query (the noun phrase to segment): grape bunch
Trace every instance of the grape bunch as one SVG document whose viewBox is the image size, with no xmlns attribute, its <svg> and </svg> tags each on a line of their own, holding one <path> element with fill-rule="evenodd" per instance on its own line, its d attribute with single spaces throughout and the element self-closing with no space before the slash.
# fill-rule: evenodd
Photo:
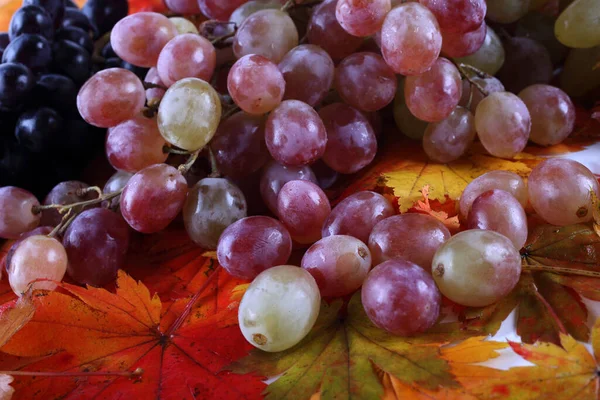
<svg viewBox="0 0 600 400">
<path fill-rule="evenodd" d="M 95 68 L 104 68 L 104 62 L 93 62 L 95 40 L 111 29 L 114 24 L 128 13 L 127 0 L 91 0 L 80 10 L 74 3 L 61 0 L 24 0 L 22 7 L 15 12 L 11 19 L 8 32 L 0 33 L 0 186 L 13 185 L 28 189 L 41 196 L 45 195 L 56 183 L 77 177 L 89 160 L 102 146 L 104 132 L 89 125 L 82 120 L 77 110 L 76 99 L 79 88 L 90 76 Z"/>
<path fill-rule="evenodd" d="M 593 218 L 592 200 L 599 189 L 595 176 L 583 165 L 566 159 L 548 159 L 534 168 L 527 182 L 514 173 L 492 170 L 468 184 L 457 205 L 463 231 L 453 236 L 444 224 L 432 216 L 415 213 L 398 214 L 388 198 L 378 192 L 360 191 L 332 206 L 330 188 L 344 184 L 343 176 L 359 172 L 374 161 L 379 145 L 391 139 L 390 120 L 408 137 L 422 140 L 425 153 L 435 162 L 446 163 L 460 158 L 477 139 L 492 156 L 512 158 L 530 141 L 543 146 L 559 143 L 573 132 L 575 111 L 572 95 L 585 104 L 591 96 L 573 78 L 580 67 L 568 59 L 587 60 L 576 48 L 567 53 L 565 45 L 588 49 L 600 45 L 590 20 L 573 29 L 572 18 L 580 18 L 587 0 L 577 0 L 557 18 L 531 12 L 517 0 L 462 0 L 405 2 L 385 0 L 167 0 L 168 9 L 185 17 L 142 12 L 124 17 L 120 5 L 98 1 L 83 8 L 99 35 L 110 41 L 94 45 L 102 60 L 76 94 L 76 110 L 87 125 L 106 130 L 104 149 L 107 162 L 116 170 L 102 188 L 73 180 L 59 182 L 41 202 L 29 191 L 11 185 L 0 188 L 0 237 L 16 240 L 5 260 L 9 283 L 18 296 L 37 288 L 50 289 L 67 275 L 77 283 L 101 286 L 110 283 L 125 264 L 131 234 L 155 234 L 180 219 L 194 244 L 215 252 L 220 265 L 233 277 L 252 281 L 239 306 L 239 325 L 248 342 L 265 351 L 282 351 L 295 345 L 310 331 L 319 314 L 321 298 L 345 297 L 360 289 L 365 312 L 374 324 L 396 335 L 413 335 L 426 331 L 438 320 L 442 296 L 465 306 L 486 306 L 499 300 L 515 288 L 521 273 L 520 251 L 528 236 L 526 206 L 552 225 L 587 223 Z M 550 85 L 556 67 L 564 64 L 561 88 Z M 530 63 L 532 68 L 522 73 L 515 66 Z"/>
</svg>

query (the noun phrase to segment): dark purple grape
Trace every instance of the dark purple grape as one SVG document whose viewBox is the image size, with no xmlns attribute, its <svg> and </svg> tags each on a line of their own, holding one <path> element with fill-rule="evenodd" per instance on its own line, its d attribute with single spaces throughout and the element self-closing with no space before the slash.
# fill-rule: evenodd
<svg viewBox="0 0 600 400">
<path fill-rule="evenodd" d="M 62 128 L 62 117 L 53 109 L 46 107 L 42 107 L 35 110 L 27 111 L 20 116 L 16 124 L 15 133 L 16 138 L 19 144 L 34 153 L 39 153 L 48 150 L 57 139 L 57 135 Z"/>
<path fill-rule="evenodd" d="M 76 84 L 81 85 L 89 78 L 91 71 L 91 56 L 86 50 L 77 44 L 67 40 L 62 40 L 55 43 L 53 47 L 54 59 L 52 66 L 54 71 L 67 76 L 71 78 Z"/>
<path fill-rule="evenodd" d="M 95 192 L 84 193 L 80 192 L 90 186 L 80 181 L 66 181 L 58 184 L 49 192 L 43 202 L 43 205 L 57 204 L 64 205 L 71 204 L 94 199 L 98 196 Z M 46 226 L 55 226 L 59 224 L 63 217 L 56 209 L 43 210 L 42 214 L 41 225 Z M 72 210 L 77 212 L 83 210 L 80 206 Z"/>
<path fill-rule="evenodd" d="M 59 29 L 56 33 L 55 40 L 69 40 L 77 44 L 83 48 L 91 54 L 94 49 L 94 45 L 92 40 L 88 33 L 82 29 L 78 27 L 74 26 L 70 26 Z"/>
<path fill-rule="evenodd" d="M 111 30 L 114 25 L 120 20 L 129 14 L 128 0 L 91 0 L 85 4 L 81 10 L 98 29 L 98 35 L 102 35 Z"/>
<path fill-rule="evenodd" d="M 15 12 L 11 19 L 8 33 L 11 41 L 23 34 L 38 34 L 49 40 L 52 40 L 54 33 L 53 21 L 48 13 L 41 7 L 33 5 L 29 5 L 21 8 Z"/>
<path fill-rule="evenodd" d="M 505 51 L 505 59 L 504 63 L 496 76 L 503 84 L 508 92 L 518 93 L 530 85 L 550 82 L 553 72 L 553 67 L 548 50 L 542 45 L 535 40 L 523 37 L 513 37 L 503 43 Z"/>
<path fill-rule="evenodd" d="M 37 71 L 42 70 L 48 66 L 52 60 L 52 51 L 51 46 L 47 39 L 40 35 L 34 34 L 23 34 L 12 40 L 3 53 L 2 63 L 19 63 L 25 65 L 33 71 Z"/>
<path fill-rule="evenodd" d="M 92 32 L 96 35 L 97 29 L 95 26 L 82 11 L 71 8 L 65 10 L 64 18 L 62 22 L 62 28 L 72 26 L 78 27 L 82 29 L 87 32 Z"/>
<path fill-rule="evenodd" d="M 47 11 L 53 21 L 54 27 L 58 28 L 62 21 L 65 13 L 65 0 L 23 0 L 23 6 L 31 5 L 35 5 L 40 7 Z"/>
<path fill-rule="evenodd" d="M 6 63 L 1 65 L 0 66 L 0 107 L 5 108 L 14 108 L 27 96 L 34 86 L 34 78 L 30 70 L 24 65 L 12 63 Z"/>
<path fill-rule="evenodd" d="M 36 105 L 46 106 L 54 108 L 61 114 L 79 116 L 76 104 L 78 89 L 74 82 L 67 76 L 56 74 L 45 74 L 38 77 L 37 81 L 33 89 L 33 93 L 30 97 Z"/>
</svg>

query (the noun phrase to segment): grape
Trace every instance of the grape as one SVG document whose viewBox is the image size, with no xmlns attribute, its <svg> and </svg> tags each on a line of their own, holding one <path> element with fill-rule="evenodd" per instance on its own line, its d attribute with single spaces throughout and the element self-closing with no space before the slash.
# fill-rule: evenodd
<svg viewBox="0 0 600 400">
<path fill-rule="evenodd" d="M 486 0 L 419 0 L 420 3 L 425 6 L 435 15 L 440 27 L 443 31 L 455 33 L 467 33 L 475 30 L 483 24 L 487 9 Z"/>
<path fill-rule="evenodd" d="M 181 17 L 170 17 L 169 19 L 176 29 L 179 35 L 186 34 L 194 34 L 198 35 L 199 33 L 198 28 L 189 20 L 185 18 Z M 197 4 L 194 0 L 192 3 Z"/>
<path fill-rule="evenodd" d="M 362 242 L 354 237 L 343 235 L 336 235 L 323 238 L 311 246 L 304 255 L 300 265 L 311 274 L 319 287 L 321 295 L 327 297 L 338 297 L 350 294 L 359 288 L 366 278 L 371 266 L 371 256 L 367 246 Z"/>
<path fill-rule="evenodd" d="M 403 134 L 412 139 L 422 139 L 424 135 L 428 123 L 420 120 L 413 115 L 408 108 L 405 101 L 404 90 L 405 80 L 401 79 L 398 85 L 398 89 L 395 96 L 393 107 L 393 114 L 395 123 L 398 128 Z"/>
<path fill-rule="evenodd" d="M 98 37 L 96 26 L 92 24 L 90 20 L 81 10 L 71 8 L 69 9 L 65 9 L 65 13 L 61 24 L 62 28 L 69 27 L 77 27 L 82 29 L 87 32 L 93 33 L 94 37 Z"/>
<path fill-rule="evenodd" d="M 53 21 L 48 13 L 41 7 L 34 5 L 27 5 L 17 10 L 13 15 L 10 22 L 8 35 L 9 33 L 10 41 L 23 34 L 38 34 L 49 40 L 52 40 L 54 33 Z"/>
<path fill-rule="evenodd" d="M 475 115 L 475 126 L 480 140 L 487 151 L 494 156 L 502 158 L 512 158 L 524 149 L 528 140 L 531 128 L 531 120 L 529 112 L 526 106 L 518 96 L 508 92 L 495 92 L 482 100 L 477 107 Z M 502 131 L 502 135 L 497 134 Z"/>
<path fill-rule="evenodd" d="M 385 62 L 382 57 L 376 54 L 368 52 L 362 52 L 353 54 L 344 59 L 338 66 L 335 76 L 335 87 L 342 99 L 350 105 L 363 111 L 375 111 L 381 109 L 393 101 L 397 87 L 397 81 L 394 72 Z"/>
<path fill-rule="evenodd" d="M 6 32 L 0 32 L 0 59 L 5 49 L 8 45 L 10 43 L 9 34 Z"/>
<path fill-rule="evenodd" d="M 408 261 L 400 259 L 385 261 L 373 269 L 369 274 L 362 287 L 361 296 L 363 306 L 368 317 L 375 325 L 395 335 L 408 336 L 424 332 L 433 326 L 438 319 L 441 305 L 441 296 L 431 276 L 418 266 Z"/>
<path fill-rule="evenodd" d="M 482 23 L 479 28 L 469 32 L 463 33 L 458 33 L 443 31 L 442 29 L 442 36 L 443 40 L 442 47 L 442 53 L 449 57 L 465 57 L 476 53 L 482 46 L 486 37 L 487 27 L 486 23 Z"/>
<path fill-rule="evenodd" d="M 188 188 L 186 180 L 176 168 L 165 164 L 157 164 L 148 167 L 135 174 L 129 181 L 123 191 L 120 202 L 122 215 L 132 228 L 143 233 L 155 233 L 165 228 L 172 222 L 182 209 L 187 196 Z"/>
<path fill-rule="evenodd" d="M 529 10 L 530 0 L 487 0 L 487 18 L 495 22 L 506 24 L 512 23 L 518 20 L 526 14 Z"/>
<path fill-rule="evenodd" d="M 281 9 L 282 5 L 281 1 L 277 0 L 253 0 L 245 2 L 235 9 L 231 14 L 229 18 L 229 22 L 234 23 L 238 27 L 251 15 L 258 11 L 269 9 Z"/>
<path fill-rule="evenodd" d="M 124 122 L 108 130 L 105 148 L 107 159 L 115 169 L 133 173 L 151 165 L 165 162 L 167 158 L 168 154 L 163 152 L 163 148 L 166 144 L 158 129 L 157 123 L 155 119 L 139 116 Z"/>
<path fill-rule="evenodd" d="M 485 96 L 476 86 L 471 84 L 466 78 L 463 82 L 463 87 L 461 100 L 459 102 L 460 106 L 466 107 L 471 99 L 470 111 L 474 113 L 478 105 Z M 480 86 L 489 94 L 496 92 L 504 92 L 505 88 L 500 80 L 491 76 L 487 78 L 474 77 L 470 79 Z M 472 90 L 472 96 L 470 95 Z"/>
<path fill-rule="evenodd" d="M 286 100 L 269 115 L 265 128 L 265 135 L 266 145 L 270 153 L 276 161 L 286 165 L 298 166 L 312 163 L 324 155 L 327 142 L 327 134 L 326 129 L 321 119 L 315 110 L 307 104 L 297 100 Z"/>
<path fill-rule="evenodd" d="M 560 87 L 568 94 L 573 97 L 577 97 L 582 96 L 600 86 L 600 68 L 596 67 L 597 63 L 600 58 L 600 46 L 588 49 L 572 49 L 569 53 L 560 76 Z"/>
<path fill-rule="evenodd" d="M 503 64 L 505 59 L 505 51 L 498 35 L 488 25 L 486 32 L 486 36 L 484 41 L 480 48 L 475 53 L 468 56 L 457 59 L 456 61 L 470 65 L 490 75 L 494 75 L 499 71 Z"/>
<path fill-rule="evenodd" d="M 40 235 L 34 235 L 23 240 L 15 250 L 12 256 L 10 265 L 7 268 L 9 284 L 16 295 L 20 296 L 26 292 L 31 282 L 40 279 L 47 279 L 53 281 L 61 281 L 65 274 L 68 262 L 66 252 L 62 244 L 56 239 Z M 47 281 L 33 283 L 32 289 L 54 290 L 56 287 L 56 283 Z"/>
<path fill-rule="evenodd" d="M 165 4 L 167 8 L 177 14 L 190 15 L 200 14 L 199 2 L 196 0 L 165 0 Z"/>
<path fill-rule="evenodd" d="M 84 120 L 92 125 L 105 128 L 111 127 L 134 117 L 143 109 L 145 102 L 145 90 L 137 75 L 127 70 L 119 68 L 110 68 L 97 73 L 82 86 L 77 97 L 77 107 Z"/>
<path fill-rule="evenodd" d="M 43 202 L 44 205 L 49 205 L 53 204 L 58 205 L 67 205 L 77 203 L 94 199 L 98 197 L 97 193 L 93 191 L 89 192 L 84 190 L 90 186 L 85 183 L 75 180 L 62 182 L 53 187 L 51 191 L 47 194 Z M 57 209 L 48 209 L 41 212 L 41 225 L 48 226 L 57 226 L 61 221 L 64 215 L 59 213 Z M 81 212 L 85 208 L 79 207 L 74 207 L 72 212 L 77 213 Z"/>
<path fill-rule="evenodd" d="M 570 135 L 574 128 L 575 122 L 575 108 L 571 100 L 567 94 L 558 88 L 548 85 L 538 85 L 529 86 L 518 94 L 525 104 L 530 112 L 532 124 L 530 138 L 534 143 L 546 146 L 560 143 Z"/>
<path fill-rule="evenodd" d="M 302 340 L 311 330 L 317 319 L 320 307 L 320 294 L 314 279 L 308 272 L 295 266 L 281 265 L 263 272 L 250 284 L 243 297 L 238 310 L 239 326 L 246 340 L 254 346 L 264 351 L 271 352 L 282 351 L 292 347 Z"/>
<path fill-rule="evenodd" d="M 88 32 L 87 32 L 82 29 L 77 27 L 72 26 L 70 27 L 63 28 L 56 32 L 55 40 L 68 40 L 73 42 L 80 46 L 84 49 L 89 53 L 93 53 L 94 48 L 94 44 Z"/>
<path fill-rule="evenodd" d="M 317 178 L 318 184 L 321 189 L 325 190 L 331 188 L 337 181 L 339 177 L 339 174 L 328 166 L 321 160 L 319 160 L 310 166 Z"/>
<path fill-rule="evenodd" d="M 288 14 L 279 10 L 268 9 L 256 12 L 249 16 L 238 29 L 234 37 L 232 48 L 236 57 L 240 58 L 246 55 L 253 54 L 259 55 L 267 58 L 273 62 L 278 63 L 282 60 L 286 53 L 298 45 L 298 32 L 292 20 Z"/>
<path fill-rule="evenodd" d="M 279 192 L 277 199 L 277 214 L 283 224 L 288 230 L 293 240 L 300 244 L 312 244 L 321 238 L 321 230 L 324 222 L 332 210 L 327 196 L 320 187 L 313 183 L 305 180 L 292 180 L 284 185 Z"/>
<path fill-rule="evenodd" d="M 404 84 L 404 91 L 406 104 L 412 114 L 423 121 L 434 122 L 440 121 L 448 117 L 458 104 L 462 93 L 462 84 L 460 74 L 458 70 L 451 62 L 444 58 L 439 58 L 429 70 L 419 75 L 411 76 L 407 77 Z"/>
<path fill-rule="evenodd" d="M 547 83 L 551 80 L 553 73 L 553 66 L 548 52 L 545 47 L 538 43 L 534 40 L 526 38 L 511 38 L 503 43 L 506 53 L 505 61 L 501 69 L 498 71 L 497 76 L 502 82 L 508 91 L 518 93 L 526 87 L 533 84 L 540 83 Z M 522 65 L 527 65 L 528 67 L 524 69 Z"/>
<path fill-rule="evenodd" d="M 17 240 L 16 239 L 6 254 L 5 258 L 1 262 L 4 266 L 0 265 L 0 277 L 1 279 L 3 269 L 8 271 L 11 263 L 12 257 L 17 248 L 22 241 L 27 238 L 31 236 L 40 235 L 45 236 L 49 235 L 52 231 L 54 227 L 46 226 L 40 226 L 32 230 L 22 233 Z"/>
<path fill-rule="evenodd" d="M 335 103 L 322 108 L 319 113 L 327 131 L 327 144 L 323 159 L 326 164 L 335 171 L 346 174 L 357 172 L 372 162 L 377 150 L 377 141 L 374 133 L 367 119 L 357 110 L 343 103 Z"/>
<path fill-rule="evenodd" d="M 265 166 L 260 181 L 260 193 L 265 203 L 273 214 L 277 214 L 277 197 L 282 187 L 288 182 L 294 180 L 305 180 L 317 184 L 317 178 L 309 166 L 301 166 L 295 167 L 282 165 L 274 161 L 272 161 Z"/>
<path fill-rule="evenodd" d="M 442 294 L 458 304 L 473 307 L 483 307 L 498 301 L 510 293 L 519 280 L 521 271 L 521 256 L 510 240 L 504 236 L 494 231 L 473 229 L 465 231 L 457 234 L 440 247 L 436 253 L 432 265 L 432 272 L 433 278 Z"/>
<path fill-rule="evenodd" d="M 292 243 L 290 235 L 284 226 L 278 221 L 272 218 L 263 216 L 255 216 L 241 219 L 228 226 L 223 232 L 219 240 L 217 250 L 218 261 L 232 276 L 243 279 L 252 280 L 260 273 L 277 265 L 286 263 L 291 255 Z"/>
<path fill-rule="evenodd" d="M 442 39 L 439 26 L 435 17 L 427 8 L 417 3 L 412 2 L 400 5 L 389 12 L 383 24 L 381 31 L 381 48 L 384 59 L 396 73 L 407 75 L 421 74 L 433 66 L 441 51 Z"/>
<path fill-rule="evenodd" d="M 527 204 L 528 200 L 528 193 L 527 188 L 522 178 L 516 174 L 511 172 L 500 170 L 496 170 L 484 174 L 471 181 L 464 190 L 459 201 L 459 216 L 462 221 L 467 221 L 468 214 L 475 199 L 485 192 L 496 189 L 506 191 L 515 197 L 524 208 Z"/>
<path fill-rule="evenodd" d="M 6 239 L 16 239 L 23 233 L 31 230 L 37 227 L 40 223 L 41 215 L 32 213 L 32 208 L 40 205 L 34 195 L 27 191 L 13 186 L 0 187 L 0 237 Z"/>
<path fill-rule="evenodd" d="M 53 61 L 51 66 L 53 71 L 67 76 L 73 80 L 77 85 L 81 85 L 90 77 L 92 65 L 91 55 L 81 46 L 68 40 L 62 40 L 55 42 L 52 48 L 53 54 Z"/>
<path fill-rule="evenodd" d="M 590 221 L 593 219 L 591 192 L 599 193 L 598 182 L 592 172 L 583 165 L 575 161 L 567 159 L 548 159 L 543 161 L 532 170 L 528 181 L 529 197 L 531 204 L 538 215 L 550 224 L 563 226 Z"/>
<path fill-rule="evenodd" d="M 96 286 L 102 286 L 115 280 L 117 276 L 117 271 L 124 266 L 129 243 L 130 233 L 128 225 L 119 214 L 103 208 L 95 208 L 84 212 L 75 218 L 65 233 L 63 243 L 68 256 L 67 274 L 78 283 Z"/>
<path fill-rule="evenodd" d="M 19 144 L 23 147 L 34 153 L 41 153 L 54 145 L 62 129 L 63 122 L 62 118 L 55 110 L 46 107 L 42 107 L 33 110 L 27 111 L 19 116 L 15 128 L 15 136 Z"/>
<path fill-rule="evenodd" d="M 158 112 L 158 128 L 166 141 L 185 150 L 194 151 L 201 149 L 211 140 L 217 129 L 221 115 L 221 103 L 217 92 L 206 82 L 196 78 L 185 78 L 172 85 L 167 91 L 161 101 Z"/>
<path fill-rule="evenodd" d="M 555 28 L 556 37 L 560 42 L 569 47 L 578 48 L 589 48 L 600 45 L 600 31 L 598 28 L 598 17 L 600 14 L 600 3 L 596 0 L 576 0 L 562 12 L 556 21 Z"/>
<path fill-rule="evenodd" d="M 2 63 L 19 63 L 25 65 L 34 72 L 40 71 L 46 68 L 52 60 L 52 50 L 49 41 L 41 35 L 31 34 L 23 34 L 11 41 L 4 51 L 2 58 Z"/>
<path fill-rule="evenodd" d="M 362 112 L 362 113 L 367 119 L 373 130 L 376 137 L 376 138 L 380 138 L 381 135 L 383 130 L 383 121 L 382 117 L 380 113 L 376 111 L 372 112 Z"/>
<path fill-rule="evenodd" d="M 449 117 L 439 122 L 429 124 L 425 132 L 423 139 L 423 147 L 425 152 L 431 160 L 441 163 L 447 163 L 459 159 L 467 150 L 473 141 L 476 134 L 473 113 L 462 107 L 457 107 L 450 115 Z"/>
<path fill-rule="evenodd" d="M 103 189 L 103 194 L 106 195 L 116 192 L 124 188 L 133 175 L 133 174 L 126 172 L 122 171 L 118 171 L 110 177 L 107 181 Z M 120 195 L 110 200 L 110 207 L 116 207 L 120 202 Z"/>
<path fill-rule="evenodd" d="M 45 10 L 50 16 L 56 29 L 61 23 L 63 19 L 65 12 L 65 5 L 64 0 L 23 0 L 22 7 L 31 5 L 38 6 Z"/>
<path fill-rule="evenodd" d="M 110 37 L 110 42 L 115 53 L 122 59 L 134 65 L 148 68 L 156 65 L 161 51 L 166 44 L 177 35 L 177 31 L 175 27 L 168 18 L 163 15 L 152 12 L 138 12 L 122 19 L 113 27 Z"/>
<path fill-rule="evenodd" d="M 200 9 L 202 13 L 211 19 L 222 21 L 227 21 L 234 10 L 240 6 L 248 0 L 197 0 Z"/>
<path fill-rule="evenodd" d="M 337 0 L 326 0 L 314 8 L 307 27 L 307 39 L 309 43 L 319 46 L 327 52 L 334 61 L 338 61 L 350 55 L 360 47 L 363 42 L 362 38 L 353 36 L 346 32 L 339 23 L 336 17 L 336 8 Z"/>
<path fill-rule="evenodd" d="M 336 17 L 341 26 L 349 33 L 355 36 L 365 37 L 371 35 L 380 30 L 387 13 L 391 10 L 391 5 L 390 0 L 372 0 L 367 2 L 360 0 L 338 0 L 336 7 Z"/>
<path fill-rule="evenodd" d="M 156 88 L 146 89 L 146 99 L 149 105 L 155 104 L 162 99 L 165 93 L 165 89 Z M 164 85 L 159 76 L 156 67 L 152 67 L 148 71 L 144 80 L 146 82 L 152 83 L 158 85 L 164 86 Z"/>
<path fill-rule="evenodd" d="M 216 54 L 214 46 L 206 39 L 198 34 L 188 33 L 181 34 L 170 40 L 164 47 L 160 53 L 157 63 L 157 70 L 161 80 L 165 86 L 169 87 L 176 82 L 184 78 L 198 78 L 207 81 L 212 77 L 216 64 Z"/>
<path fill-rule="evenodd" d="M 183 216 L 186 230 L 189 236 L 196 244 L 205 249 L 213 250 L 217 248 L 219 238 L 224 230 L 233 223 L 247 216 L 247 205 L 243 194 L 239 188 L 224 178 L 205 178 L 196 183 L 190 190 L 183 211 Z"/>
<path fill-rule="evenodd" d="M 317 46 L 308 44 L 297 46 L 285 55 L 278 66 L 285 80 L 285 88 L 284 99 L 291 99 L 303 101 L 313 107 L 319 103 L 324 99 L 331 87 L 333 82 L 335 69 L 333 61 L 327 52 Z"/>
<path fill-rule="evenodd" d="M 558 41 L 554 33 L 554 29 L 556 18 L 553 16 L 545 14 L 541 12 L 530 12 L 519 20 L 515 28 L 514 36 L 521 37 L 526 37 L 534 40 L 543 45 L 547 50 L 554 66 L 564 60 L 568 52 L 568 48 Z"/>
<path fill-rule="evenodd" d="M 129 11 L 128 0 L 88 0 L 82 8 L 82 13 L 86 15 L 92 24 L 94 24 L 98 29 L 98 37 L 110 31 L 117 22 L 128 15 Z"/>
<path fill-rule="evenodd" d="M 250 114 L 261 115 L 271 111 L 281 104 L 284 95 L 286 83 L 282 74 L 276 65 L 263 56 L 251 54 L 244 56 L 237 61 L 230 70 L 227 81 L 227 88 L 232 98 L 240 108 Z"/>
</svg>

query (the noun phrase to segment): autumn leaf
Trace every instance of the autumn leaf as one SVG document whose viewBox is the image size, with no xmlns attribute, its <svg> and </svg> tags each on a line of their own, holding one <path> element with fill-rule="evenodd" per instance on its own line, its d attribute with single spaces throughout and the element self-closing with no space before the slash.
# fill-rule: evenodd
<svg viewBox="0 0 600 400">
<path fill-rule="evenodd" d="M 448 212 L 441 210 L 435 209 L 437 210 L 432 209 L 429 199 L 429 185 L 425 185 L 421 191 L 423 197 L 423 201 L 419 200 L 417 201 L 417 205 L 410 210 L 419 213 L 424 213 L 432 216 L 440 221 L 453 233 L 459 232 L 460 227 L 460 223 L 455 211 L 451 217 Z"/>
</svg>

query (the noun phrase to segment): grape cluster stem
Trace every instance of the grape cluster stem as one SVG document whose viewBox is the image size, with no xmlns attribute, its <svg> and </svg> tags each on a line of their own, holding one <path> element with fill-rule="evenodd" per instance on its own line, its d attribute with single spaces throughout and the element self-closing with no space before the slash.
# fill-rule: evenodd
<svg viewBox="0 0 600 400">
<path fill-rule="evenodd" d="M 478 69 L 467 64 L 462 63 L 458 63 L 454 61 L 452 61 L 455 65 L 459 71 L 462 76 L 473 86 L 477 88 L 485 97 L 489 96 L 489 92 L 486 90 L 478 83 L 473 80 L 473 75 L 483 79 L 491 77 L 489 75 L 482 71 Z"/>
</svg>

